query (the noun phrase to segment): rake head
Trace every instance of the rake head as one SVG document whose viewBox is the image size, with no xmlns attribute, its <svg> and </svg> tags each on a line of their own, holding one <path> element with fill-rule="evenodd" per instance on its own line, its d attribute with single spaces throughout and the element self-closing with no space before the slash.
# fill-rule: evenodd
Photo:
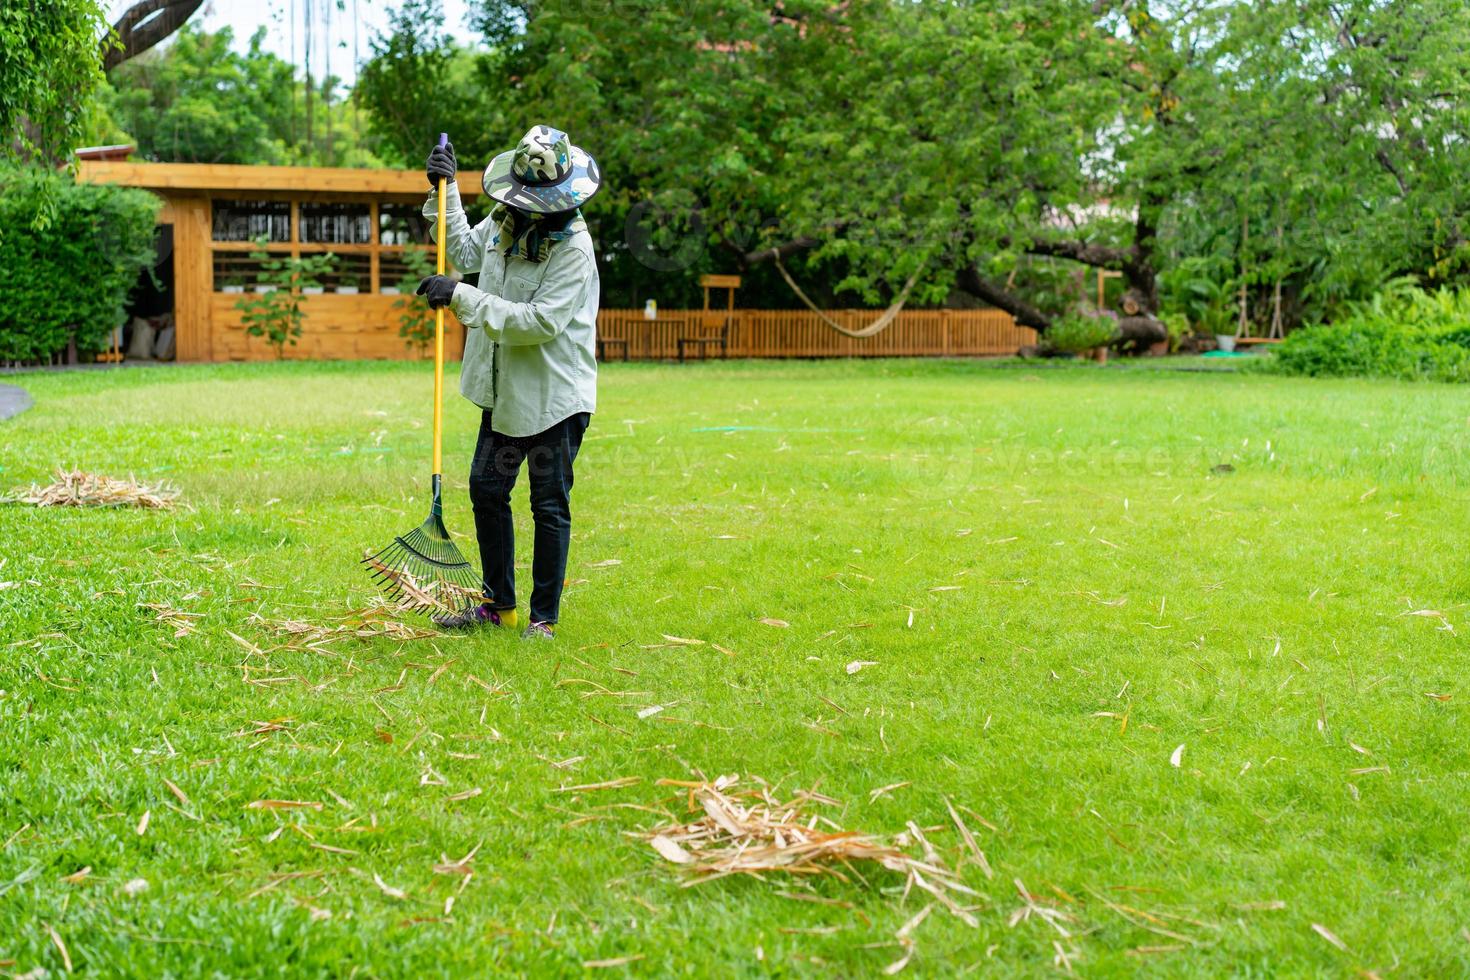
<svg viewBox="0 0 1470 980">
<path fill-rule="evenodd" d="M 481 597 L 481 582 L 479 576 L 452 541 L 443 523 L 437 493 L 430 515 L 421 525 L 406 534 L 395 537 L 387 547 L 362 559 L 362 563 L 368 566 L 374 581 L 391 600 L 407 607 L 422 610 L 455 610 Z"/>
</svg>

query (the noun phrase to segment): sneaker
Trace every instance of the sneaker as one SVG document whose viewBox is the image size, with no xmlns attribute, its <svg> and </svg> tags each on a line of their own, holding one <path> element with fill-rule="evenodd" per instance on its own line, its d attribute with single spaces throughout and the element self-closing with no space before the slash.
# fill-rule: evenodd
<svg viewBox="0 0 1470 980">
<path fill-rule="evenodd" d="M 554 624 L 540 621 L 531 621 L 520 636 L 524 640 L 549 640 L 554 639 Z"/>
<path fill-rule="evenodd" d="M 496 610 L 491 608 L 487 602 L 477 605 L 469 605 L 457 612 L 439 614 L 430 618 L 434 625 L 443 630 L 469 630 L 485 627 L 498 627 L 513 628 L 517 622 L 517 614 L 515 609 Z"/>
</svg>

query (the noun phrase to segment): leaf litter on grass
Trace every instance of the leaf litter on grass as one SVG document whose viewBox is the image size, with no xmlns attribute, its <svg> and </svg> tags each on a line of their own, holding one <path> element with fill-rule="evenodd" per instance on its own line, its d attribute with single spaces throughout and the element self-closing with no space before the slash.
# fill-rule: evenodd
<svg viewBox="0 0 1470 980">
<path fill-rule="evenodd" d="M 140 603 L 139 607 L 153 611 L 157 622 L 174 628 L 174 638 L 181 638 L 196 631 L 197 625 L 194 620 L 202 618 L 204 614 L 187 612 L 174 608 L 170 604 L 162 602 L 154 603 Z"/>
<path fill-rule="evenodd" d="M 657 785 L 685 789 L 689 814 L 700 814 L 692 820 L 675 819 L 638 834 L 660 857 L 679 866 L 687 877 L 685 888 L 739 874 L 765 881 L 774 874 L 808 877 L 828 876 L 849 884 L 854 877 L 867 886 L 868 882 L 857 866 L 867 863 L 904 877 L 903 897 L 915 889 L 928 893 L 935 900 L 894 934 L 905 955 L 884 970 L 891 975 L 905 968 L 913 954 L 912 933 L 937 903 L 971 927 L 979 927 L 972 907 L 960 902 L 983 897 L 960 880 L 958 871 L 947 866 L 912 820 L 906 832 L 891 836 L 848 830 L 813 809 L 817 805 L 837 806 L 839 802 L 812 790 L 795 790 L 786 801 L 778 799 L 769 783 L 753 777 L 745 782 L 732 773 L 711 781 L 659 780 Z M 907 852 L 917 844 L 924 852 L 921 858 Z"/>
<path fill-rule="evenodd" d="M 33 484 L 28 488 L 17 488 L 0 498 L 0 502 L 30 505 L 38 507 L 127 507 L 149 509 L 170 509 L 181 493 L 179 489 L 164 481 L 153 484 L 145 483 L 130 475 L 126 480 L 77 470 L 67 470 L 57 467 L 55 481 L 45 486 Z"/>
<path fill-rule="evenodd" d="M 344 638 L 370 639 L 381 638 L 402 641 L 445 637 L 444 633 L 403 621 L 404 614 L 414 612 L 408 605 L 391 603 L 376 597 L 365 607 L 349 611 L 329 625 L 294 619 L 273 619 L 254 614 L 248 619 L 249 623 L 267 632 L 290 639 L 286 645 L 290 649 L 318 649 L 321 645 Z"/>
</svg>

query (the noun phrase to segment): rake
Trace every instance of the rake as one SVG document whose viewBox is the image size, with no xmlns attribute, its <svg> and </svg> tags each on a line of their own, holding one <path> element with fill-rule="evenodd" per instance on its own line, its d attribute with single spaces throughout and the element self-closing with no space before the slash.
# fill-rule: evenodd
<svg viewBox="0 0 1470 980">
<path fill-rule="evenodd" d="M 391 600 L 416 608 L 453 608 L 480 594 L 480 578 L 453 542 L 442 519 L 442 413 L 444 309 L 435 310 L 433 439 L 430 512 L 422 524 L 405 534 L 396 536 L 388 546 L 361 561 L 368 566 L 374 581 Z M 446 180 L 441 177 L 438 187 L 437 216 L 437 273 L 445 274 L 445 210 Z M 440 133 L 439 146 L 446 146 L 448 134 Z"/>
</svg>

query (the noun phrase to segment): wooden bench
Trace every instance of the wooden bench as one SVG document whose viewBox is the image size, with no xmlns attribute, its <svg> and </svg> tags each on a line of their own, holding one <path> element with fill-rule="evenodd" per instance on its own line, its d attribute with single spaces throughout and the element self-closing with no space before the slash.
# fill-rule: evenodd
<svg viewBox="0 0 1470 980">
<path fill-rule="evenodd" d="M 1247 346 L 1261 344 L 1274 344 L 1281 343 L 1284 338 L 1268 337 L 1235 337 L 1235 344 L 1238 346 Z"/>
<path fill-rule="evenodd" d="M 621 351 L 621 360 L 625 362 L 629 361 L 629 341 L 625 338 L 607 338 L 599 337 L 596 342 L 596 357 L 599 362 L 605 362 L 607 358 L 607 350 L 614 349 Z"/>
<path fill-rule="evenodd" d="M 688 318 L 693 329 L 691 333 L 677 339 L 678 358 L 680 363 L 685 363 L 688 350 L 697 349 L 700 353 L 702 359 L 707 358 L 709 347 L 718 346 L 721 358 L 727 357 L 729 334 L 733 314 L 725 312 L 716 312 L 692 315 Z"/>
</svg>

